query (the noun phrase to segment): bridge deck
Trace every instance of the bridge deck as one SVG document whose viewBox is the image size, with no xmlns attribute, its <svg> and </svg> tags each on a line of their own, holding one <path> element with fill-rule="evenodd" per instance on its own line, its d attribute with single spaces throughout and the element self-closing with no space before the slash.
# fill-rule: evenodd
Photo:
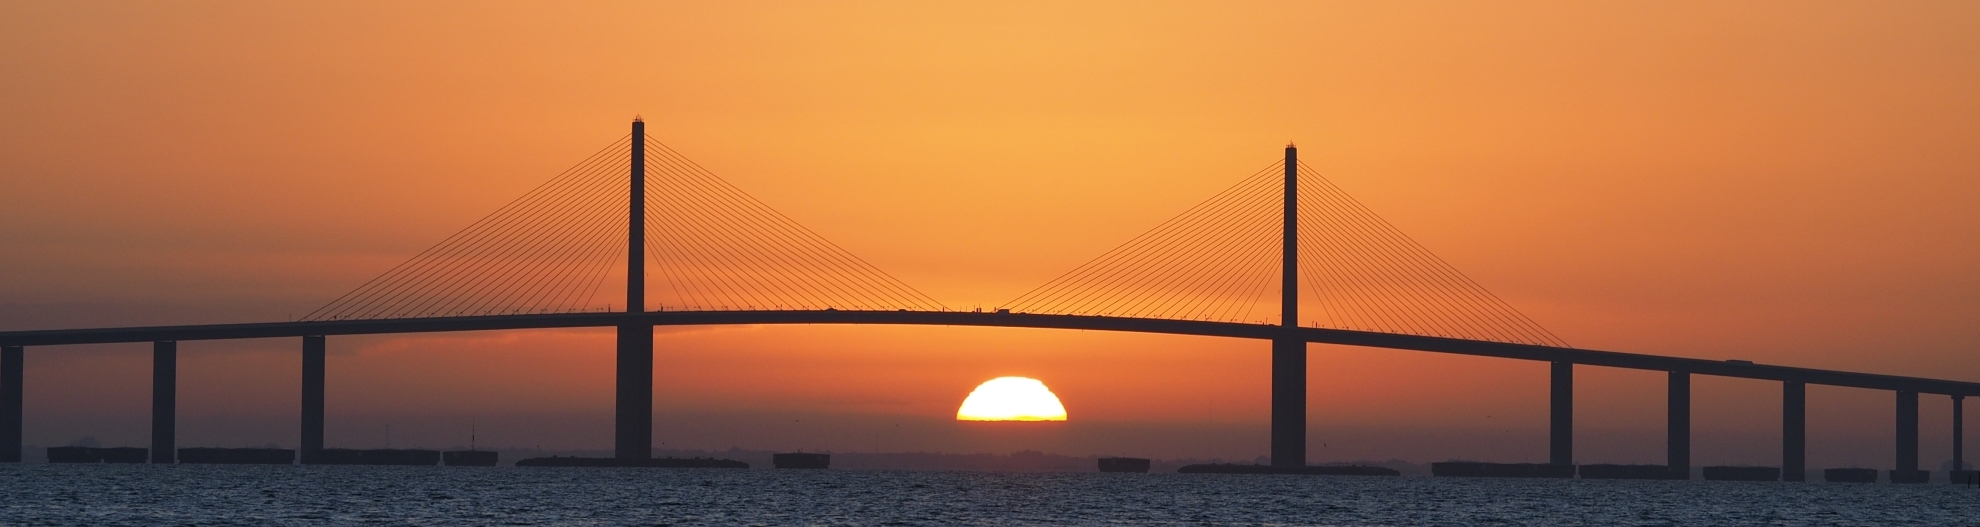
<svg viewBox="0 0 1980 527">
<path fill-rule="evenodd" d="M 870 324 L 972 326 L 1117 331 L 1269 340 L 1285 334 L 1285 329 L 1275 325 L 1099 316 L 916 311 L 795 310 L 791 311 L 668 311 L 639 314 L 611 313 L 523 314 L 517 315 L 135 327 L 0 332 L 0 346 L 32 346 L 295 337 L 318 335 L 354 335 L 594 327 L 627 325 Z M 1646 370 L 1686 372 L 1696 374 L 1872 389 L 1980 397 L 1980 383 L 1640 354 L 1433 337 L 1317 328 L 1298 328 L 1294 335 L 1308 342 L 1421 351 Z"/>
</svg>

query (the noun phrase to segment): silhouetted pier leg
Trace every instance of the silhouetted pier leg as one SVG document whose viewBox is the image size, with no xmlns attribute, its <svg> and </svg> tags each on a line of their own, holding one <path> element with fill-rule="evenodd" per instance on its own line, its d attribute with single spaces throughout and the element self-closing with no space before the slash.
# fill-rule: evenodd
<svg viewBox="0 0 1980 527">
<path fill-rule="evenodd" d="M 1568 362 L 1553 362 L 1551 366 L 1550 427 L 1550 452 L 1549 463 L 1559 465 L 1573 465 L 1573 364 Z"/>
<path fill-rule="evenodd" d="M 618 326 L 617 380 L 615 457 L 621 459 L 650 459 L 652 455 L 653 338 L 651 325 Z"/>
<path fill-rule="evenodd" d="M 0 462 L 18 463 L 22 461 L 22 444 L 24 396 L 24 348 L 20 346 L 6 346 L 0 349 Z"/>
<path fill-rule="evenodd" d="M 1806 450 L 1806 399 L 1805 384 L 1801 382 L 1788 381 L 1783 384 L 1782 481 L 1805 482 L 1806 474 L 1805 456 Z"/>
<path fill-rule="evenodd" d="M 1297 149 L 1289 144 L 1285 149 L 1283 190 L 1281 323 L 1287 335 L 1273 340 L 1271 418 L 1271 464 L 1276 467 L 1305 466 L 1306 428 L 1306 381 L 1307 343 L 1295 335 L 1298 325 L 1297 162 Z"/>
<path fill-rule="evenodd" d="M 615 458 L 629 460 L 644 460 L 652 457 L 653 335 L 651 325 L 623 325 L 617 327 L 615 430 Z M 646 214 L 644 122 L 636 118 L 632 125 L 632 134 L 629 180 L 627 297 L 626 310 L 628 314 L 644 313 L 644 291 Z"/>
<path fill-rule="evenodd" d="M 1667 424 L 1667 459 L 1671 478 L 1688 480 L 1690 476 L 1689 466 L 1690 440 L 1690 405 L 1689 374 L 1685 372 L 1669 372 Z"/>
<path fill-rule="evenodd" d="M 170 464 L 175 462 L 176 360 L 176 342 L 170 341 L 154 342 L 153 399 L 150 453 L 150 463 Z"/>
<path fill-rule="evenodd" d="M 1275 339 L 1273 343 L 1272 366 L 1272 390 L 1271 463 L 1275 466 L 1305 466 L 1306 398 L 1306 342 L 1292 339 Z"/>
<path fill-rule="evenodd" d="M 1954 395 L 1952 399 L 1952 410 L 1953 414 L 1952 423 L 1952 471 L 1965 470 L 1963 458 L 1963 396 Z"/>
<path fill-rule="evenodd" d="M 303 338 L 301 435 L 299 443 L 299 455 L 301 464 L 316 464 L 324 448 L 325 412 L 325 376 L 326 342 L 324 336 L 307 336 Z"/>
<path fill-rule="evenodd" d="M 1918 409 L 1919 401 L 1917 391 L 1899 391 L 1896 395 L 1896 450 L 1895 469 L 1905 471 L 1913 471 L 1918 469 L 1918 446 L 1919 428 Z"/>
</svg>

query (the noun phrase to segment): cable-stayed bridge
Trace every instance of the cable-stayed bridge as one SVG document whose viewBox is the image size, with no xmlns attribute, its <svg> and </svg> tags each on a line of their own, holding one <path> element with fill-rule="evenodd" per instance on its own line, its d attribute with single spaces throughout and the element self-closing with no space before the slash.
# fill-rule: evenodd
<svg viewBox="0 0 1980 527">
<path fill-rule="evenodd" d="M 1782 473 L 1792 481 L 1805 475 L 1805 385 L 1814 384 L 1894 391 L 1897 414 L 1895 468 L 1907 475 L 1918 472 L 1918 396 L 1931 393 L 1953 397 L 1955 463 L 1961 462 L 1962 397 L 1980 394 L 1980 383 L 1580 349 L 1574 348 L 1396 229 L 1298 159 L 1296 148 L 1195 206 L 992 310 L 955 311 L 794 221 L 646 134 L 636 119 L 630 133 L 517 199 L 297 321 L 283 322 L 0 332 L 0 462 L 21 459 L 24 348 L 78 344 L 153 342 L 154 350 L 152 462 L 172 462 L 175 451 L 176 352 L 179 341 L 301 337 L 303 356 L 301 462 L 316 463 L 324 448 L 325 354 L 328 336 L 585 327 L 617 327 L 616 456 L 633 461 L 652 457 L 653 327 L 675 325 L 776 324 L 893 324 L 1101 330 L 1255 339 L 1271 342 L 1271 460 L 1278 466 L 1305 466 L 1307 344 L 1325 343 L 1551 362 L 1549 463 L 1573 464 L 1573 369 L 1576 364 L 1668 372 L 1668 463 L 1672 474 L 1689 475 L 1690 376 L 1711 375 L 1780 382 L 1784 391 Z"/>
</svg>

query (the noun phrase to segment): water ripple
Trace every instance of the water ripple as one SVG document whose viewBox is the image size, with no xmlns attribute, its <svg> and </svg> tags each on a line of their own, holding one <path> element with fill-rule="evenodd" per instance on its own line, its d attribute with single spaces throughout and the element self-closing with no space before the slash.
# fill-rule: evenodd
<svg viewBox="0 0 1980 527">
<path fill-rule="evenodd" d="M 0 525 L 630 525 L 1297 525 L 1358 526 L 1395 525 L 1880 525 L 1903 524 L 1972 525 L 1980 521 L 1980 489 L 1947 485 L 1462 479 L 1174 474 L 1027 473 L 550 468 L 61 465 L 29 464 L 0 467 Z"/>
</svg>

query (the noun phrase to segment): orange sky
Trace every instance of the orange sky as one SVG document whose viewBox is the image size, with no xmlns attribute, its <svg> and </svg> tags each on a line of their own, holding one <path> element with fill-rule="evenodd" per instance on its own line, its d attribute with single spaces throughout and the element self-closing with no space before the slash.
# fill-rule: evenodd
<svg viewBox="0 0 1980 527">
<path fill-rule="evenodd" d="M 6 2 L 0 11 L 0 329 L 277 320 L 307 312 L 459 229 L 622 135 L 632 114 L 645 115 L 651 134 L 810 228 L 952 307 L 996 306 L 1172 216 L 1273 160 L 1287 139 L 1301 144 L 1302 158 L 1410 235 L 1572 344 L 1592 348 L 1980 381 L 1980 206 L 1980 7 L 1972 3 L 996 3 L 670 4 L 388 3 L 318 5 Z M 656 441 L 679 447 L 1061 452 L 1248 458 L 1265 452 L 1265 345 L 1200 338 L 958 328 L 771 327 L 666 331 L 659 337 Z M 472 419 L 486 444 L 603 448 L 610 443 L 610 332 L 543 332 L 331 339 L 330 444 L 373 447 L 388 422 L 397 442 L 454 445 Z M 1537 460 L 1546 454 L 1544 365 L 1376 350 L 1314 348 L 1310 458 L 1362 458 Z M 183 344 L 180 443 L 193 446 L 295 442 L 296 341 Z M 27 442 L 57 445 L 88 434 L 116 444 L 141 444 L 149 401 L 146 345 L 30 349 Z M 1579 460 L 1662 462 L 1662 379 L 1658 374 L 1584 368 L 1579 379 Z M 1777 461 L 1779 386 L 1755 381 L 1696 380 L 1695 463 Z M 1890 464 L 1890 395 L 1820 387 L 1811 391 L 1811 466 Z M 1074 421 L 1052 432 L 976 430 L 945 421 L 974 384 L 1003 374 L 1039 377 L 1063 397 Z M 1926 398 L 1924 460 L 1933 467 L 1946 456 L 1946 400 Z"/>
</svg>

